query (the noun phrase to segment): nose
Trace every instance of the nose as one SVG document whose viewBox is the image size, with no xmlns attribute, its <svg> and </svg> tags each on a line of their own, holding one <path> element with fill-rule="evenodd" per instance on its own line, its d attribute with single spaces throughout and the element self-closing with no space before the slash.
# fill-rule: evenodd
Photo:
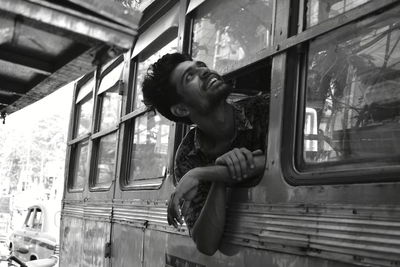
<svg viewBox="0 0 400 267">
<path fill-rule="evenodd" d="M 206 67 L 199 67 L 198 69 L 200 78 L 205 78 L 210 74 L 210 70 Z"/>
</svg>

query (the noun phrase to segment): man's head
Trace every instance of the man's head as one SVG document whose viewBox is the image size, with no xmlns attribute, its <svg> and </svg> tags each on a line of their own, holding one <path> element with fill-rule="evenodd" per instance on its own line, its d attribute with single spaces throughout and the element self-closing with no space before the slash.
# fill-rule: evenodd
<svg viewBox="0 0 400 267">
<path fill-rule="evenodd" d="M 208 69 L 204 63 L 196 61 L 192 61 L 189 57 L 178 53 L 165 55 L 150 67 L 142 85 L 143 92 L 145 103 L 154 107 L 164 116 L 169 119 L 177 122 L 192 123 L 190 115 L 194 113 L 201 114 L 205 114 L 211 110 L 219 103 L 225 100 L 230 92 L 230 87 L 222 81 L 221 77 L 216 73 Z"/>
</svg>

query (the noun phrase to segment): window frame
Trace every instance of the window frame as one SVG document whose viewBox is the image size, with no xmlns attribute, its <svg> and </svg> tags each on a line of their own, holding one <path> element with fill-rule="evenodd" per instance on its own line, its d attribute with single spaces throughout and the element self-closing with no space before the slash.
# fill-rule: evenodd
<svg viewBox="0 0 400 267">
<path fill-rule="evenodd" d="M 147 46 L 141 46 L 140 49 L 133 52 L 130 62 L 130 67 L 129 92 L 127 96 L 127 103 L 125 109 L 125 113 L 120 120 L 124 124 L 123 147 L 121 166 L 121 174 L 119 180 L 121 191 L 143 190 L 157 190 L 161 188 L 168 175 L 171 174 L 172 162 L 170 159 L 174 149 L 175 122 L 170 122 L 169 130 L 168 145 L 166 169 L 163 175 L 158 177 L 149 177 L 141 179 L 131 179 L 131 172 L 132 150 L 135 127 L 135 123 L 138 118 L 150 112 L 145 105 L 135 108 L 135 99 L 138 89 L 137 80 L 139 60 L 142 55 L 147 58 L 172 41 L 176 40 L 177 47 L 179 42 L 178 31 L 179 24 L 176 23 L 176 15 L 179 14 L 179 4 L 175 4 L 167 13 L 174 17 L 175 19 L 169 18 L 165 15 L 160 19 L 170 22 L 169 28 L 158 21 L 149 27 L 147 31 L 155 30 L 153 26 L 162 25 L 163 31 L 155 31 L 159 34 L 153 37 L 151 42 L 146 42 L 149 38 L 144 30 L 143 34 L 147 37 L 142 40 Z M 138 40 L 141 40 L 140 35 Z M 156 41 L 158 45 L 155 45 Z"/>
<path fill-rule="evenodd" d="M 70 193 L 74 193 L 83 192 L 85 189 L 85 180 L 82 186 L 83 187 L 75 188 L 72 187 L 75 180 L 74 178 L 74 174 L 77 163 L 76 151 L 78 145 L 87 142 L 88 150 L 88 158 L 86 164 L 87 164 L 88 172 L 86 179 L 87 180 L 90 175 L 90 169 L 89 165 L 91 140 L 90 139 L 92 131 L 92 127 L 94 118 L 94 114 L 95 96 L 94 94 L 96 86 L 96 78 L 95 71 L 92 71 L 84 76 L 76 83 L 75 88 L 75 92 L 73 104 L 73 112 L 71 140 L 68 141 L 67 144 L 71 152 L 69 156 L 68 176 L 67 187 L 67 191 Z M 77 127 L 78 117 L 77 106 L 80 102 L 85 100 L 92 93 L 92 114 L 89 131 L 80 136 L 74 137 L 77 132 Z M 91 80 L 92 78 L 94 85 L 92 90 L 87 92 L 87 94 L 78 101 L 77 99 L 78 97 L 80 88 Z"/>
<path fill-rule="evenodd" d="M 94 121 L 91 135 L 89 139 L 91 144 L 89 155 L 90 153 L 89 184 L 89 192 L 100 192 L 109 191 L 113 186 L 117 177 L 117 169 L 118 161 L 117 163 L 119 142 L 119 133 L 122 110 L 122 96 L 120 101 L 120 106 L 118 118 L 114 125 L 108 128 L 100 130 L 101 119 L 101 115 L 103 104 L 103 96 L 100 96 L 111 90 L 117 89 L 118 94 L 121 95 L 124 88 L 124 80 L 119 79 L 110 87 L 100 92 L 99 90 L 102 80 L 113 70 L 121 64 L 125 64 L 124 59 L 124 55 L 120 55 L 109 62 L 109 63 L 102 66 L 96 72 L 96 83 L 94 95 L 94 106 L 93 119 Z M 116 135 L 114 163 L 114 176 L 111 180 L 109 185 L 106 186 L 96 183 L 97 169 L 99 162 L 99 153 L 100 143 L 102 138 L 115 133 Z M 127 70 L 123 67 L 122 73 Z"/>
<path fill-rule="evenodd" d="M 306 87 L 307 69 L 309 45 L 313 38 L 318 36 L 322 36 L 335 30 L 357 22 L 380 13 L 381 12 L 400 5 L 400 2 L 395 5 L 395 1 L 383 1 L 377 4 L 373 1 L 363 4 L 360 8 L 363 12 L 357 9 L 350 10 L 342 14 L 322 22 L 303 31 L 296 36 L 288 38 L 283 44 L 292 43 L 287 47 L 288 53 L 286 73 L 287 72 L 285 83 L 284 108 L 283 118 L 292 118 L 283 121 L 283 136 L 282 140 L 291 140 L 281 143 L 281 159 L 283 178 L 292 186 L 309 185 L 346 184 L 359 183 L 390 182 L 399 180 L 400 164 L 394 165 L 371 164 L 373 160 L 366 163 L 344 162 L 331 162 L 319 164 L 311 167 L 300 169 L 299 164 L 303 158 L 303 149 L 304 135 L 303 131 L 306 102 Z M 339 20 L 344 20 L 341 24 L 336 27 L 332 25 Z M 305 13 L 304 9 L 301 13 Z"/>
<path fill-rule="evenodd" d="M 228 71 L 217 70 L 217 72 L 221 73 L 223 77 L 228 76 L 230 77 L 244 69 L 257 65 L 260 61 L 271 60 L 273 55 L 280 49 L 274 50 L 275 38 L 274 34 L 275 22 L 275 14 L 277 5 L 276 0 L 271 1 L 273 5 L 272 9 L 271 26 L 271 31 L 269 37 L 270 38 L 269 45 L 250 57 L 247 58 L 240 64 L 235 63 L 236 66 L 232 68 Z M 192 47 L 194 39 L 193 40 L 193 35 L 195 20 L 198 13 L 198 8 L 202 6 L 206 0 L 190 0 L 189 3 L 188 9 L 186 13 L 189 24 L 189 37 L 187 41 L 187 52 L 191 57 L 193 51 Z M 300 1 L 306 1 L 302 0 Z"/>
</svg>

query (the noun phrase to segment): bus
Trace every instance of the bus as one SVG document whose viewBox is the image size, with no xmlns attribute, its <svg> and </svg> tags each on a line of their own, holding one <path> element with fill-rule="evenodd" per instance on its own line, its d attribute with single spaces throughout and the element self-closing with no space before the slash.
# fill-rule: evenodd
<svg viewBox="0 0 400 267">
<path fill-rule="evenodd" d="M 132 48 L 98 64 L 76 81 L 72 106 L 65 174 L 65 188 L 62 206 L 60 238 L 60 266 L 117 266 L 175 267 L 250 266 L 400 266 L 400 0 L 144 0 L 140 1 L 117 1 L 142 12 L 137 39 Z M 174 154 L 189 126 L 172 122 L 144 107 L 141 83 L 149 65 L 166 53 L 184 52 L 222 74 L 238 94 L 270 93 L 269 127 L 266 137 L 266 163 L 262 180 L 255 187 L 230 189 L 231 197 L 227 205 L 227 222 L 219 250 L 212 257 L 200 253 L 191 239 L 186 226 L 176 229 L 167 224 L 167 202 L 175 186 L 173 176 Z"/>
</svg>

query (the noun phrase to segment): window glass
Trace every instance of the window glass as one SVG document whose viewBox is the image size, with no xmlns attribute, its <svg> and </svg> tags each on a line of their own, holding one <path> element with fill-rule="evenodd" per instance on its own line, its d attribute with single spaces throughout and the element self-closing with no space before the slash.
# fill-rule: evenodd
<svg viewBox="0 0 400 267">
<path fill-rule="evenodd" d="M 104 76 L 101 81 L 98 92 L 103 92 L 108 89 L 115 85 L 119 80 L 122 80 L 122 77 L 121 77 L 124 65 L 123 62 L 118 65 L 119 66 L 114 67 L 111 71 Z"/>
<path fill-rule="evenodd" d="M 84 99 L 76 105 L 77 118 L 76 127 L 76 133 L 74 136 L 74 138 L 81 136 L 83 134 L 90 132 L 91 126 L 92 113 L 93 101 L 92 94 L 90 94 Z"/>
<path fill-rule="evenodd" d="M 41 230 L 42 226 L 42 213 L 40 209 L 37 209 L 35 215 L 33 222 L 33 226 L 32 228 L 34 229 Z"/>
<path fill-rule="evenodd" d="M 32 228 L 33 224 L 34 216 L 34 209 L 29 209 L 27 216 L 25 220 L 25 227 Z"/>
<path fill-rule="evenodd" d="M 396 8 L 389 11 L 362 21 L 356 24 L 350 25 L 312 41 L 309 48 L 308 67 L 306 82 L 306 103 L 304 123 L 303 154 L 303 159 L 306 164 L 314 164 L 330 162 L 361 162 L 380 161 L 388 164 L 399 163 L 400 154 L 400 33 L 398 16 L 400 8 Z"/>
<path fill-rule="evenodd" d="M 88 174 L 87 162 L 88 158 L 88 142 L 86 141 L 87 142 L 78 143 L 76 146 L 76 150 L 74 166 L 72 177 L 71 189 L 82 189 L 84 185 L 84 182 Z"/>
<path fill-rule="evenodd" d="M 144 59 L 141 58 L 141 55 L 139 55 L 139 60 L 137 68 L 136 89 L 136 93 L 134 103 L 134 109 L 140 108 L 140 107 L 144 105 L 142 101 L 143 101 L 143 96 L 142 92 L 141 85 L 146 74 L 148 68 L 152 63 L 156 62 L 159 58 L 168 53 L 172 53 L 177 52 L 177 44 L 178 39 L 176 38 L 170 42 L 155 53 L 151 55 L 151 56 Z"/>
<path fill-rule="evenodd" d="M 105 92 L 101 94 L 102 102 L 102 106 L 100 118 L 100 130 L 108 129 L 109 128 L 115 126 L 118 122 L 118 121 L 120 114 L 121 101 L 122 97 L 119 93 L 119 89 L 118 87 L 114 87 L 114 88 Z"/>
<path fill-rule="evenodd" d="M 110 186 L 115 174 L 116 149 L 117 137 L 117 132 L 113 132 L 113 133 L 105 136 L 100 139 L 98 146 L 98 157 L 96 171 L 95 186 L 102 186 L 106 187 Z"/>
<path fill-rule="evenodd" d="M 130 178 L 135 180 L 138 179 L 162 177 L 165 173 L 168 159 L 167 157 L 170 122 L 165 118 L 157 114 L 157 115 L 152 112 L 149 112 L 135 119 L 131 166 Z"/>
<path fill-rule="evenodd" d="M 246 65 L 258 59 L 258 53 L 269 47 L 272 43 L 271 37 L 273 4 L 273 0 L 247 0 L 243 1 L 235 0 L 223 0 L 219 1 L 207 1 L 198 7 L 194 20 L 192 51 L 192 57 L 197 60 L 205 62 L 211 68 L 221 73 L 225 73 Z"/>
<path fill-rule="evenodd" d="M 355 8 L 361 5 L 370 1 L 371 0 L 309 0 L 307 3 L 307 27 L 313 26 L 326 20 L 341 14 L 347 11 Z"/>
</svg>

